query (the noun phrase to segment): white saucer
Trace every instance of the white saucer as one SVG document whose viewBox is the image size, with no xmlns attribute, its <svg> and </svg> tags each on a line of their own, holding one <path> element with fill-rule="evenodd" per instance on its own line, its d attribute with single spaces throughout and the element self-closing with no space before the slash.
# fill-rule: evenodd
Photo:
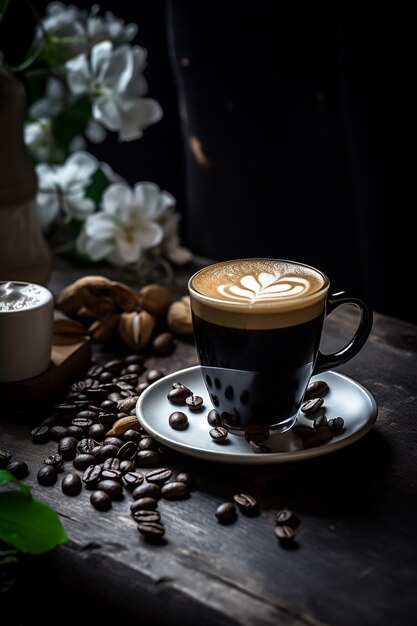
<svg viewBox="0 0 417 626">
<path fill-rule="evenodd" d="M 241 464 L 271 464 L 294 461 L 320 456 L 345 447 L 364 436 L 372 427 L 377 417 L 377 405 L 372 395 L 360 384 L 344 375 L 333 371 L 326 372 L 312 378 L 326 381 L 330 390 L 325 394 L 323 407 L 327 418 L 342 416 L 345 423 L 345 430 L 330 441 L 313 448 L 303 449 L 301 441 L 290 430 L 282 434 L 272 434 L 265 444 L 273 451 L 269 453 L 253 453 L 243 436 L 230 434 L 225 442 L 220 444 L 212 440 L 209 435 L 210 426 L 207 422 L 208 411 L 213 409 L 198 365 L 171 374 L 159 380 L 146 389 L 139 398 L 136 409 L 137 416 L 143 427 L 157 440 L 167 446 L 185 454 L 212 461 Z M 174 382 L 182 383 L 204 399 L 204 408 L 198 412 L 192 411 L 186 406 L 175 406 L 166 398 Z M 168 419 L 170 414 L 178 410 L 183 411 L 189 417 L 189 427 L 183 431 L 174 430 L 169 426 Z M 297 422 L 312 426 L 312 421 L 300 413 Z"/>
</svg>

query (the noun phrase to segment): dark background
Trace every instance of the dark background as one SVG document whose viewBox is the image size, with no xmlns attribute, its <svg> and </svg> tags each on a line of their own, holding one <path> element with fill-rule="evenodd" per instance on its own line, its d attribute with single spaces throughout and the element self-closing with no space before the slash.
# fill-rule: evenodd
<svg viewBox="0 0 417 626">
<path fill-rule="evenodd" d="M 150 96 L 160 101 L 165 118 L 147 130 L 140 141 L 120 144 L 113 133 L 103 145 L 92 147 L 92 151 L 132 183 L 150 179 L 177 197 L 183 241 L 194 253 L 216 259 L 250 256 L 269 256 L 298 260 L 317 266 L 329 275 L 333 289 L 354 288 L 367 295 L 375 309 L 417 323 L 417 314 L 404 295 L 412 281 L 412 231 L 406 216 L 409 208 L 395 173 L 402 154 L 398 145 L 400 93 L 395 92 L 397 36 L 394 11 L 379 4 L 335 1 L 272 3 L 262 0 L 255 3 L 179 0 L 151 0 L 139 3 L 106 1 L 99 4 L 127 21 L 140 25 L 135 42 L 148 50 L 147 76 Z M 0 46 L 9 62 L 20 60 L 34 24 L 29 11 L 23 21 L 24 3 L 11 2 L 11 9 L 0 29 Z M 201 143 L 203 162 L 191 147 L 193 138 Z M 47 2 L 33 2 L 41 14 Z M 88 7 L 93 3 L 76 2 L 77 6 Z"/>
</svg>

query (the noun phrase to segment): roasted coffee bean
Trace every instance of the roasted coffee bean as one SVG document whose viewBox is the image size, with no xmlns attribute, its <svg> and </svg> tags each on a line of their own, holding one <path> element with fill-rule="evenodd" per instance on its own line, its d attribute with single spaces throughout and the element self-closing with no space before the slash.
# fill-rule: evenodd
<svg viewBox="0 0 417 626">
<path fill-rule="evenodd" d="M 249 425 L 246 429 L 244 434 L 245 438 L 248 442 L 262 443 L 269 438 L 269 431 L 268 427 L 262 424 L 255 424 L 253 425 Z"/>
<path fill-rule="evenodd" d="M 107 392 L 104 390 L 100 388 L 91 388 L 86 391 L 86 393 L 88 398 L 90 402 L 92 402 L 95 404 L 99 404 L 107 398 Z"/>
<path fill-rule="evenodd" d="M 100 383 L 105 384 L 112 383 L 114 375 L 110 372 L 103 371 L 99 378 Z"/>
<path fill-rule="evenodd" d="M 157 501 L 151 497 L 143 497 L 135 500 L 131 505 L 130 510 L 132 514 L 140 510 L 155 510 L 158 505 Z"/>
<path fill-rule="evenodd" d="M 133 514 L 134 520 L 138 523 L 158 522 L 161 518 L 160 513 L 156 510 L 152 511 L 148 510 L 139 510 Z"/>
<path fill-rule="evenodd" d="M 83 410 L 87 410 L 87 407 L 89 403 L 88 399 L 86 394 L 78 394 L 78 395 L 77 399 L 74 399 L 74 403 L 79 411 Z"/>
<path fill-rule="evenodd" d="M 143 483 L 144 479 L 143 475 L 139 473 L 135 472 L 126 472 L 123 476 L 122 483 L 131 491 L 132 491 Z"/>
<path fill-rule="evenodd" d="M 69 472 L 71 473 L 66 473 L 63 477 L 61 484 L 61 488 L 64 494 L 71 496 L 76 496 L 81 492 L 82 488 L 82 483 L 80 478 L 77 473 Z"/>
<path fill-rule="evenodd" d="M 138 445 L 133 441 L 128 441 L 118 449 L 117 456 L 120 460 L 132 460 L 135 456 L 138 451 Z"/>
<path fill-rule="evenodd" d="M 96 447 L 92 452 L 101 462 L 109 458 L 116 457 L 118 453 L 119 449 L 117 446 L 109 444 L 105 444 Z"/>
<path fill-rule="evenodd" d="M 316 429 L 317 429 L 324 426 L 328 426 L 327 417 L 323 414 L 322 414 L 315 419 L 313 425 L 315 430 Z"/>
<path fill-rule="evenodd" d="M 117 411 L 120 412 L 124 412 L 129 415 L 133 413 L 134 413 L 138 398 L 138 395 L 134 395 L 122 400 L 117 403 Z"/>
<path fill-rule="evenodd" d="M 189 496 L 189 489 L 186 483 L 177 481 L 172 481 L 174 482 L 169 482 L 162 485 L 161 489 L 161 495 L 165 498 L 171 499 L 182 498 Z"/>
<path fill-rule="evenodd" d="M 64 437 L 59 441 L 58 446 L 58 453 L 61 454 L 64 460 L 73 460 L 76 455 L 78 443 L 79 443 L 77 439 L 73 437 Z"/>
<path fill-rule="evenodd" d="M 302 439 L 303 447 L 306 449 L 314 448 L 333 438 L 333 435 L 328 427 L 319 427 L 314 433 L 314 435 Z"/>
<path fill-rule="evenodd" d="M 132 441 L 138 444 L 141 440 L 141 436 L 139 432 L 135 430 L 131 429 L 130 429 L 125 432 L 123 436 L 123 440 L 127 442 Z"/>
<path fill-rule="evenodd" d="M 97 464 L 97 459 L 91 454 L 80 454 L 74 458 L 73 463 L 74 468 L 78 470 L 83 471 L 89 467 L 90 465 L 94 465 Z"/>
<path fill-rule="evenodd" d="M 155 483 L 150 483 L 144 482 L 133 490 L 132 495 L 135 501 L 136 500 L 146 497 L 149 497 L 154 499 L 158 499 L 161 495 L 161 490 L 160 486 Z"/>
<path fill-rule="evenodd" d="M 329 441 L 333 438 L 333 434 L 329 427 L 327 426 L 319 426 L 315 431 L 317 436 L 319 436 L 323 442 L 328 441 Z"/>
<path fill-rule="evenodd" d="M 148 371 L 146 375 L 146 379 L 149 384 L 151 384 L 161 379 L 165 376 L 165 372 L 161 369 L 152 369 Z"/>
<path fill-rule="evenodd" d="M 343 431 L 344 427 L 344 419 L 341 417 L 334 417 L 336 418 L 331 418 L 328 422 L 328 426 L 332 433 L 337 434 L 341 433 Z"/>
<path fill-rule="evenodd" d="M 59 403 L 54 406 L 54 409 L 58 415 L 62 418 L 62 417 L 67 416 L 73 417 L 77 411 L 77 407 L 75 404 L 71 403 Z"/>
<path fill-rule="evenodd" d="M 0 469 L 5 469 L 12 459 L 12 454 L 7 450 L 8 449 L 0 448 Z"/>
<path fill-rule="evenodd" d="M 188 488 L 192 486 L 194 481 L 192 476 L 188 473 L 184 472 L 179 472 L 181 473 L 178 473 L 175 480 L 179 482 L 183 482 L 188 485 Z"/>
<path fill-rule="evenodd" d="M 217 443 L 221 443 L 225 441 L 228 436 L 228 432 L 226 428 L 219 426 L 215 426 L 217 427 L 212 428 L 209 432 L 210 437 Z"/>
<path fill-rule="evenodd" d="M 25 478 L 29 473 L 29 469 L 27 463 L 23 461 L 11 461 L 7 466 L 7 471 L 9 471 L 16 479 L 20 480 Z"/>
<path fill-rule="evenodd" d="M 120 380 L 116 383 L 119 390 L 120 388 L 121 393 L 124 397 L 128 397 L 124 394 L 125 391 L 132 392 L 135 388 L 135 386 L 130 382 L 124 380 Z"/>
<path fill-rule="evenodd" d="M 87 376 L 93 378 L 98 378 L 103 371 L 103 367 L 97 364 L 94 364 L 89 368 L 87 372 Z"/>
<path fill-rule="evenodd" d="M 44 443 L 48 441 L 49 441 L 49 430 L 50 430 L 48 426 L 38 426 L 31 430 L 31 436 L 32 440 L 36 443 Z"/>
<path fill-rule="evenodd" d="M 145 382 L 140 382 L 142 383 L 138 383 L 138 384 L 135 388 L 138 398 L 149 386 L 149 383 Z"/>
<path fill-rule="evenodd" d="M 308 400 L 314 398 L 325 395 L 327 392 L 329 387 L 325 381 L 320 380 L 318 381 L 314 381 L 309 384 L 307 388 L 306 392 L 304 396 L 304 400 Z"/>
<path fill-rule="evenodd" d="M 274 530 L 275 534 L 280 541 L 284 543 L 293 541 L 295 536 L 295 532 L 293 528 L 291 526 L 287 525 L 277 525 Z"/>
<path fill-rule="evenodd" d="M 93 420 L 81 417 L 76 417 L 72 419 L 71 424 L 80 428 L 87 434 L 89 429 L 93 424 Z"/>
<path fill-rule="evenodd" d="M 63 464 L 63 458 L 61 454 L 51 454 L 44 459 L 44 464 L 53 466 L 57 469 L 61 468 Z"/>
<path fill-rule="evenodd" d="M 108 400 L 110 400 L 117 403 L 118 402 L 123 400 L 123 396 L 121 395 L 119 391 L 117 391 L 110 393 L 108 396 Z"/>
<path fill-rule="evenodd" d="M 217 507 L 215 514 L 218 520 L 224 524 L 228 524 L 233 522 L 237 519 L 237 514 L 235 505 L 231 502 L 225 502 Z"/>
<path fill-rule="evenodd" d="M 271 448 L 262 443 L 261 442 L 257 443 L 254 441 L 249 441 L 249 445 L 252 451 L 257 454 L 264 454 L 262 453 L 268 454 L 272 452 Z"/>
<path fill-rule="evenodd" d="M 124 474 L 128 472 L 134 472 L 135 470 L 135 463 L 132 461 L 128 461 L 124 460 L 120 462 L 120 468 L 119 466 L 120 471 Z"/>
<path fill-rule="evenodd" d="M 121 482 L 123 477 L 123 473 L 119 470 L 113 469 L 102 469 L 101 479 L 104 480 L 110 479 L 111 480 L 115 480 L 119 482 Z"/>
<path fill-rule="evenodd" d="M 139 532 L 147 539 L 157 539 L 162 538 L 165 533 L 165 529 L 163 525 L 159 522 L 140 522 L 137 526 Z"/>
<path fill-rule="evenodd" d="M 245 512 L 255 512 L 258 508 L 258 504 L 255 498 L 248 494 L 244 493 L 234 494 L 233 498 L 234 502 L 238 505 L 241 510 Z"/>
<path fill-rule="evenodd" d="M 221 426 L 222 426 L 223 422 L 223 421 L 220 414 L 216 409 L 211 409 L 213 410 L 210 410 L 207 416 L 207 420 L 210 426 L 214 427 Z"/>
<path fill-rule="evenodd" d="M 83 410 L 78 412 L 75 417 L 77 419 L 84 419 L 89 420 L 92 422 L 96 421 L 99 413 L 101 411 L 94 411 L 90 409 L 88 410 Z M 74 423 L 74 420 L 71 422 Z"/>
<path fill-rule="evenodd" d="M 187 429 L 189 424 L 187 415 L 180 411 L 174 411 L 169 417 L 169 424 L 173 429 L 178 430 L 183 430 Z"/>
<path fill-rule="evenodd" d="M 204 401 L 202 397 L 197 395 L 186 396 L 185 402 L 188 407 L 191 411 L 196 411 L 200 410 L 203 406 Z"/>
<path fill-rule="evenodd" d="M 98 417 L 98 421 L 108 430 L 110 430 L 113 425 L 117 420 L 118 418 L 116 413 L 100 413 Z"/>
<path fill-rule="evenodd" d="M 193 395 L 192 391 L 184 386 L 180 386 L 182 387 L 177 387 L 170 390 L 167 395 L 167 399 L 173 404 L 178 405 L 184 405 L 187 397 Z"/>
<path fill-rule="evenodd" d="M 100 511 L 106 511 L 112 508 L 112 504 L 111 499 L 109 495 L 105 492 L 101 490 L 96 490 L 92 492 L 90 498 L 90 502 L 94 508 Z"/>
<path fill-rule="evenodd" d="M 97 465 L 91 465 L 87 467 L 83 474 L 82 480 L 86 486 L 86 487 L 90 488 L 94 488 L 98 483 L 100 479 L 102 470 L 101 466 Z"/>
<path fill-rule="evenodd" d="M 51 415 L 42 420 L 41 424 L 39 425 L 44 425 L 49 427 L 57 424 L 58 420 L 57 416 L 53 415 Z"/>
<path fill-rule="evenodd" d="M 137 466 L 150 467 L 155 467 L 160 463 L 162 459 L 160 453 L 154 450 L 140 450 L 135 457 L 135 462 Z"/>
<path fill-rule="evenodd" d="M 79 441 L 85 437 L 85 433 L 84 433 L 83 429 L 77 426 L 74 426 L 70 424 L 67 428 L 67 436 L 70 436 L 75 438 Z"/>
<path fill-rule="evenodd" d="M 306 415 L 310 415 L 316 412 L 323 404 L 323 398 L 318 398 L 313 399 L 303 402 L 303 403 L 301 407 L 301 411 Z"/>
<path fill-rule="evenodd" d="M 139 450 L 157 450 L 159 444 L 158 443 L 153 437 L 147 436 L 145 436 L 139 441 L 138 446 Z"/>
<path fill-rule="evenodd" d="M 125 442 L 120 438 L 112 436 L 108 436 L 110 437 L 106 437 L 103 443 L 106 444 L 115 446 L 118 448 L 120 448 Z"/>
<path fill-rule="evenodd" d="M 131 382 L 134 382 L 135 385 L 140 375 L 143 371 L 143 367 L 141 365 L 137 364 L 128 364 L 123 370 L 123 374 L 122 378 Z M 132 375 L 132 378 L 127 379 L 126 377 Z"/>
<path fill-rule="evenodd" d="M 100 480 L 96 488 L 105 492 L 110 496 L 112 500 L 119 500 L 123 498 L 123 488 L 121 484 L 117 481 L 109 479 Z"/>
<path fill-rule="evenodd" d="M 108 470 L 108 469 L 121 471 L 120 462 L 120 460 L 116 457 L 111 457 L 113 458 L 108 458 L 104 461 L 102 466 L 103 470 Z"/>
<path fill-rule="evenodd" d="M 297 423 L 293 426 L 292 431 L 294 435 L 303 439 L 306 438 L 313 436 L 315 433 L 314 429 L 311 427 L 303 424 L 299 424 Z"/>
<path fill-rule="evenodd" d="M 118 409 L 118 403 L 111 400 L 107 399 L 100 403 L 101 412 L 106 413 L 116 413 Z"/>
<path fill-rule="evenodd" d="M 152 353 L 158 356 L 163 356 L 168 355 L 172 353 L 176 345 L 175 338 L 174 334 L 169 332 L 163 332 L 158 335 L 153 339 L 152 344 Z"/>
<path fill-rule="evenodd" d="M 294 528 L 298 523 L 298 519 L 292 510 L 287 508 L 283 508 L 277 512 L 275 518 L 276 524 L 281 525 L 286 525 L 290 526 Z"/>
<path fill-rule="evenodd" d="M 101 424 L 92 424 L 89 429 L 88 432 L 88 437 L 93 439 L 99 442 L 101 442 L 105 439 L 107 431 L 106 427 L 105 427 Z"/>
<path fill-rule="evenodd" d="M 86 386 L 84 382 L 85 381 L 77 381 L 70 386 L 70 390 L 74 392 L 82 392 L 85 390 Z"/>
<path fill-rule="evenodd" d="M 136 363 L 142 365 L 145 363 L 145 359 L 143 355 L 135 353 L 130 355 L 125 356 L 123 360 L 124 364 L 128 365 L 132 363 Z"/>
<path fill-rule="evenodd" d="M 119 374 L 121 370 L 123 367 L 123 361 L 120 359 L 114 359 L 104 364 L 104 370 L 110 372 L 114 374 Z"/>
<path fill-rule="evenodd" d="M 46 486 L 50 486 L 56 483 L 58 473 L 56 468 L 52 465 L 43 465 L 38 472 L 37 476 L 37 480 L 41 485 Z"/>
<path fill-rule="evenodd" d="M 177 381 L 177 382 L 172 383 L 172 389 L 177 389 L 182 388 L 189 389 L 182 383 Z"/>
<path fill-rule="evenodd" d="M 59 425 L 54 425 L 49 428 L 49 436 L 52 440 L 57 442 L 64 437 L 67 436 L 67 428 L 63 426 Z"/>
<path fill-rule="evenodd" d="M 168 468 L 161 468 L 152 470 L 146 474 L 146 481 L 156 483 L 160 485 L 164 483 L 171 478 L 172 474 L 172 470 Z"/>
<path fill-rule="evenodd" d="M 87 454 L 91 453 L 93 449 L 97 446 L 97 442 L 94 439 L 90 438 L 83 438 L 78 442 L 77 449 L 81 454 Z"/>
</svg>

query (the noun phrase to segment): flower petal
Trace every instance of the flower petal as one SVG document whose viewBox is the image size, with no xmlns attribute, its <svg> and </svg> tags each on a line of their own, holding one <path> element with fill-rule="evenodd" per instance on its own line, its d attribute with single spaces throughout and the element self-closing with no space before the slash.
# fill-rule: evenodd
<svg viewBox="0 0 417 626">
<path fill-rule="evenodd" d="M 132 50 L 130 46 L 125 44 L 115 49 L 103 74 L 102 82 L 106 87 L 119 94 L 123 94 L 132 77 L 134 65 Z"/>
<path fill-rule="evenodd" d="M 161 107 L 157 101 L 149 98 L 141 98 L 143 99 L 127 101 L 119 98 L 119 114 L 120 118 L 119 133 L 119 138 L 124 141 L 128 141 L 140 138 L 143 134 L 142 130 L 150 125 L 159 121 L 163 115 Z"/>
<path fill-rule="evenodd" d="M 156 184 L 149 182 L 140 182 L 135 185 L 134 190 L 134 195 L 133 204 L 140 209 L 141 214 L 147 217 L 152 217 L 156 212 L 160 194 L 160 189 Z"/>
<path fill-rule="evenodd" d="M 91 50 L 91 65 L 94 75 L 99 82 L 103 81 L 104 76 L 107 69 L 111 60 L 112 55 L 113 45 L 111 41 L 103 41 L 93 46 Z"/>
<path fill-rule="evenodd" d="M 60 183 L 63 187 L 74 191 L 89 185 L 91 181 L 91 176 L 94 174 L 98 167 L 98 161 L 94 156 L 87 152 L 83 151 L 79 151 L 72 154 L 61 169 L 60 176 Z"/>
<path fill-rule="evenodd" d="M 151 222 L 141 221 L 139 227 L 137 231 L 139 239 L 141 246 L 145 249 L 151 248 L 157 246 L 162 240 L 163 236 L 163 232 L 161 228 L 158 224 Z"/>
<path fill-rule="evenodd" d="M 123 183 L 113 183 L 104 191 L 102 198 L 102 206 L 104 211 L 120 220 L 124 213 L 128 215 L 129 209 L 132 204 L 132 191 L 128 185 Z"/>
<path fill-rule="evenodd" d="M 81 54 L 66 62 L 65 66 L 67 71 L 67 81 L 71 92 L 75 95 L 80 95 L 86 93 L 91 79 L 91 74 L 86 55 L 85 54 Z"/>
<path fill-rule="evenodd" d="M 122 124 L 120 108 L 117 99 L 111 95 L 105 95 L 98 97 L 93 104 L 92 111 L 93 118 L 97 120 L 110 130 L 114 131 L 119 130 Z"/>
<path fill-rule="evenodd" d="M 116 236 L 118 229 L 112 217 L 102 212 L 98 212 L 88 217 L 85 223 L 85 231 L 88 236 L 99 240 L 103 240 L 113 238 Z"/>
<path fill-rule="evenodd" d="M 43 231 L 46 231 L 59 214 L 59 201 L 56 193 L 48 193 L 38 192 L 36 199 L 36 213 L 40 222 Z"/>
</svg>

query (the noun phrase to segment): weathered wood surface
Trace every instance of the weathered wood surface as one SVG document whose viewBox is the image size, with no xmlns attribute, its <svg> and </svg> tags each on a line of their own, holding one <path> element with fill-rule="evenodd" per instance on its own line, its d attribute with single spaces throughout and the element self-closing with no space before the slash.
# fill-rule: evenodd
<svg viewBox="0 0 417 626">
<path fill-rule="evenodd" d="M 371 338 L 358 357 L 340 369 L 372 391 L 379 405 L 379 416 L 375 428 L 359 441 L 338 452 L 304 462 L 256 468 L 219 465 L 178 455 L 171 462 L 175 471 L 188 470 L 196 477 L 196 487 L 187 501 L 161 501 L 159 507 L 167 531 L 164 545 L 149 545 L 141 538 L 129 513 L 130 498 L 114 503 L 111 511 L 101 514 L 90 507 L 88 490 L 75 498 L 64 497 L 58 485 L 41 488 L 36 482 L 36 473 L 47 453 L 57 449 L 54 443 L 39 445 L 31 443 L 28 425 L 2 422 L 0 428 L 1 443 L 12 450 L 16 459 L 27 459 L 32 473 L 25 481 L 32 486 L 34 494 L 57 510 L 72 542 L 28 563 L 28 570 L 56 581 L 59 587 L 93 599 L 92 607 L 120 611 L 123 616 L 133 615 L 145 624 L 257 625 L 352 625 L 415 624 L 417 609 L 417 487 L 416 404 L 417 328 L 377 314 Z M 242 489 L 252 492 L 260 501 L 261 511 L 258 517 L 239 516 L 235 525 L 221 526 L 213 515 L 217 505 Z M 274 512 L 284 504 L 294 509 L 301 519 L 295 550 L 282 549 L 274 535 Z M 326 345 L 330 348 L 343 342 L 342 338 L 352 334 L 356 316 L 347 308 L 328 320 Z M 157 361 L 168 372 L 197 363 L 192 342 L 181 342 L 173 355 Z M 58 275 L 52 285 L 61 285 L 63 277 Z"/>
</svg>

